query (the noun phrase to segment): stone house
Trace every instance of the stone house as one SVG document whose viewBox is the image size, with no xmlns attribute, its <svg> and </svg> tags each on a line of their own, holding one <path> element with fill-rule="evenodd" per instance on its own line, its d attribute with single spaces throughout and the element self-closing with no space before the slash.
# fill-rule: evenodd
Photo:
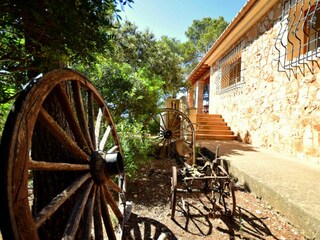
<svg viewBox="0 0 320 240">
<path fill-rule="evenodd" d="M 234 137 L 241 141 L 260 147 L 265 147 L 282 153 L 301 158 L 320 164 L 320 41 L 320 0 L 248 0 L 244 6 L 190 74 L 187 79 L 192 85 L 188 93 L 189 105 L 194 107 L 198 116 L 208 111 L 209 115 L 220 114 L 232 131 Z M 203 100 L 209 98 L 208 102 Z"/>
</svg>

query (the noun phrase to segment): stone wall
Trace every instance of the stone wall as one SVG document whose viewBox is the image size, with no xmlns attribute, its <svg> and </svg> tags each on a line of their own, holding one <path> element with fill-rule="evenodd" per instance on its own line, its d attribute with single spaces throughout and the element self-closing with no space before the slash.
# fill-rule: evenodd
<svg viewBox="0 0 320 240">
<path fill-rule="evenodd" d="M 278 71 L 277 52 L 275 48 L 275 39 L 279 30 L 280 24 L 278 20 L 282 6 L 277 4 L 238 41 L 243 42 L 245 46 L 242 53 L 242 75 L 244 83 L 236 89 L 222 94 L 216 94 L 216 80 L 219 74 L 219 70 L 214 64 L 211 68 L 210 81 L 210 104 L 209 113 L 220 113 L 240 140 L 257 146 L 270 148 L 283 154 L 287 154 L 312 161 L 320 164 L 320 72 L 318 66 L 313 74 L 305 70 L 304 77 L 300 72 L 296 77 L 292 74 Z"/>
</svg>

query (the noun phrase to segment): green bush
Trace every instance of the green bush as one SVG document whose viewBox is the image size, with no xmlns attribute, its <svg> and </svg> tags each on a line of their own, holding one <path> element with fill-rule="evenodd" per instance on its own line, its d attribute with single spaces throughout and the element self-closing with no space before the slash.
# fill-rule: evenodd
<svg viewBox="0 0 320 240">
<path fill-rule="evenodd" d="M 0 141 L 1 143 L 2 134 L 6 120 L 10 111 L 11 107 L 11 103 L 6 103 L 4 104 L 0 104 Z"/>
<path fill-rule="evenodd" d="M 142 129 L 143 125 L 137 122 L 132 123 L 127 121 L 128 120 L 124 120 L 117 124 L 117 130 L 120 140 L 121 145 L 123 150 L 125 166 L 126 175 L 130 178 L 130 177 L 134 177 L 137 173 L 139 168 L 148 163 L 154 158 L 154 148 L 150 139 L 145 137 Z"/>
</svg>

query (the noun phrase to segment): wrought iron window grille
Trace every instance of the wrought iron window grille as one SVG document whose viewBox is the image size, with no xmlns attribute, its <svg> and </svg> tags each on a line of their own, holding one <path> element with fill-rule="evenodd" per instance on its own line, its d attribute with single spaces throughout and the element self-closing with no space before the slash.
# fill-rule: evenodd
<svg viewBox="0 0 320 240">
<path fill-rule="evenodd" d="M 320 51 L 320 0 L 284 0 L 282 4 L 283 6 L 282 13 L 279 20 L 280 24 L 280 29 L 275 40 L 275 47 L 278 52 L 278 55 L 276 59 L 278 63 L 278 71 L 285 72 L 290 79 L 291 73 L 296 77 L 299 71 L 303 75 L 305 75 L 307 69 L 313 73 L 315 68 L 320 67 L 319 63 Z"/>
<path fill-rule="evenodd" d="M 242 74 L 243 69 L 242 56 L 242 51 L 244 43 L 242 42 L 237 45 L 223 57 L 219 60 L 217 67 L 218 74 L 217 75 L 215 81 L 217 89 L 216 90 L 217 94 L 222 94 L 228 92 L 237 88 L 241 86 L 244 82 Z"/>
</svg>

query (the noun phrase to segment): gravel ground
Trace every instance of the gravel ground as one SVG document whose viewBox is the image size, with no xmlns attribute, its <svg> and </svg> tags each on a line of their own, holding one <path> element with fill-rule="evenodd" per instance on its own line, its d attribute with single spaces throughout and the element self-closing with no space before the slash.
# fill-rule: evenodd
<svg viewBox="0 0 320 240">
<path fill-rule="evenodd" d="M 135 240 L 144 239 L 155 239 L 159 240 L 170 239 L 190 239 L 194 240 L 201 239 L 253 239 L 306 240 L 302 233 L 288 222 L 288 220 L 275 211 L 269 204 L 262 199 L 256 198 L 254 194 L 242 189 L 235 192 L 236 196 L 237 208 L 236 214 L 233 219 L 213 210 L 215 206 L 202 194 L 196 194 L 191 196 L 184 194 L 178 195 L 177 200 L 177 208 L 174 220 L 171 219 L 170 199 L 170 183 L 172 160 L 161 160 L 154 161 L 140 170 L 139 175 L 134 179 L 128 180 L 127 187 L 127 200 L 132 201 L 133 205 L 132 213 L 126 225 L 125 235 L 125 239 L 131 239 Z M 186 212 L 182 207 L 182 198 L 184 199 Z M 2 240 L 1 232 L 0 234 L 0 240 Z"/>
<path fill-rule="evenodd" d="M 131 216 L 127 224 L 125 233 L 126 239 L 160 239 L 165 236 L 167 237 L 162 239 L 256 239 L 302 240 L 306 239 L 298 229 L 293 226 L 282 216 L 278 213 L 266 202 L 261 199 L 256 198 L 254 194 L 248 192 L 244 189 L 236 191 L 237 211 L 235 217 L 232 219 L 218 212 L 212 213 L 213 206 L 203 194 L 196 194 L 191 196 L 184 194 L 178 196 L 177 209 L 175 219 L 171 220 L 170 199 L 170 184 L 172 160 L 154 160 L 151 164 L 141 169 L 137 177 L 128 181 L 127 199 L 133 202 L 133 208 Z M 187 212 L 183 211 L 181 197 L 185 200 L 185 208 Z"/>
</svg>

